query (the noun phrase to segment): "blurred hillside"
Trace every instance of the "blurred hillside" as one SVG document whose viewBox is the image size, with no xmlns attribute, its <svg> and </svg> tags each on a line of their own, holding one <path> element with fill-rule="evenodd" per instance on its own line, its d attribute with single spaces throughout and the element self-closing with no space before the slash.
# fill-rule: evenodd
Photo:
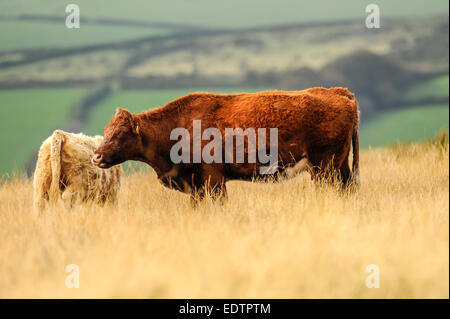
<svg viewBox="0 0 450 319">
<path fill-rule="evenodd" d="M 0 3 L 0 110 L 2 125 L 0 147 L 10 150 L 0 158 L 0 174 L 28 165 L 31 172 L 34 161 L 33 155 L 40 142 L 56 128 L 100 134 L 117 106 L 129 108 L 136 112 L 163 105 L 172 99 L 193 91 L 234 92 L 268 89 L 298 90 L 314 86 L 344 86 L 355 92 L 361 107 L 361 140 L 363 147 L 381 145 L 397 141 L 421 139 L 434 135 L 443 126 L 448 127 L 448 79 L 449 57 L 448 1 L 421 2 L 379 1 L 381 12 L 381 29 L 365 28 L 365 4 L 358 1 L 324 1 L 306 6 L 298 1 L 247 1 L 243 3 L 233 0 L 221 3 L 202 0 L 188 1 L 78 1 L 81 12 L 81 29 L 65 28 L 65 4 L 53 1 L 28 2 L 7 0 Z M 401 124 L 388 119 L 405 119 Z M 377 132 L 377 127 L 383 127 L 383 132 Z M 11 130 L 17 133 L 11 138 Z"/>
<path fill-rule="evenodd" d="M 337 21 L 349 19 L 360 19 L 361 15 L 365 15 L 365 6 L 370 3 L 357 0 L 345 0 L 337 2 L 332 0 L 311 1 L 285 0 L 249 0 L 245 1 L 237 0 L 220 1 L 200 0 L 130 0 L 126 1 L 114 0 L 79 0 L 72 2 L 68 2 L 49 0 L 2 0 L 0 6 L 1 11 L 4 16 L 30 15 L 63 17 L 65 6 L 69 3 L 75 3 L 81 7 L 81 15 L 91 19 L 113 21 L 125 21 L 185 25 L 195 25 L 200 27 L 217 28 L 237 28 L 282 25 L 301 22 L 312 22 Z M 422 0 L 379 0 L 375 2 L 380 6 L 383 18 L 400 17 L 414 18 L 418 16 L 422 16 L 448 12 L 448 0 L 431 0 L 426 2 Z"/>
</svg>

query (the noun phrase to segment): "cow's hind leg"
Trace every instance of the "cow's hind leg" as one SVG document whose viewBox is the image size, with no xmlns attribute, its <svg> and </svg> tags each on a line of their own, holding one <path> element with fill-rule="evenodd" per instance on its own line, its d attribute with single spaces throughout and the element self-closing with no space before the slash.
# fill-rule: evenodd
<svg viewBox="0 0 450 319">
<path fill-rule="evenodd" d="M 320 162 L 316 161 L 313 165 L 311 177 L 315 182 L 321 181 L 325 182 L 329 184 L 336 184 L 340 187 L 346 188 L 349 185 L 351 177 L 351 171 L 349 165 L 348 155 L 339 154 L 335 154 L 328 156 L 324 157 Z"/>
<path fill-rule="evenodd" d="M 311 178 L 316 182 L 322 181 L 329 182 L 334 182 L 334 177 L 336 173 L 334 162 L 334 154 L 326 154 L 319 159 L 311 159 L 312 169 L 312 173 Z"/>
<path fill-rule="evenodd" d="M 343 188 L 345 188 L 349 185 L 351 177 L 351 173 L 348 158 L 348 154 L 347 156 L 341 165 L 339 171 L 339 175 L 340 180 L 342 183 Z"/>
</svg>

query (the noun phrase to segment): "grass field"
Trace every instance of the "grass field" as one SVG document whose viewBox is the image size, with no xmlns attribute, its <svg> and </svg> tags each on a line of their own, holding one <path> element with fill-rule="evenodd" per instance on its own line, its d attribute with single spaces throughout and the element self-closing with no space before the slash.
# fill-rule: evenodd
<svg viewBox="0 0 450 319">
<path fill-rule="evenodd" d="M 206 200 L 195 209 L 190 206 L 187 196 L 164 188 L 151 172 L 140 172 L 124 177 L 118 207 L 79 206 L 68 212 L 60 204 L 39 215 L 32 212 L 32 186 L 30 180 L 14 179 L 0 185 L 0 256 L 0 298 L 49 298 L 83 298 L 87 297 L 126 298 L 431 298 L 449 298 L 449 153 L 447 140 L 443 143 L 415 144 L 361 151 L 361 189 L 355 193 L 341 193 L 333 187 L 313 184 L 306 173 L 293 179 L 274 184 L 266 183 L 232 182 L 228 184 L 229 197 L 223 206 Z M 78 264 L 80 272 L 80 289 L 68 289 L 65 285 L 67 264 Z M 365 268 L 371 264 L 378 265 L 380 273 L 380 288 L 367 288 L 365 282 L 368 275 Z"/>
<path fill-rule="evenodd" d="M 420 141 L 435 135 L 444 127 L 449 128 L 449 105 L 430 106 L 416 107 L 403 110 L 386 112 L 382 113 L 369 122 L 361 125 L 360 132 L 360 142 L 361 147 L 365 148 L 370 146 L 375 147 L 397 142 Z"/>
<path fill-rule="evenodd" d="M 21 170 L 29 157 L 32 151 L 37 149 L 42 141 L 51 134 L 53 130 L 60 127 L 67 117 L 71 104 L 83 96 L 84 90 L 80 89 L 18 89 L 14 90 L 0 91 L 0 146 L 2 150 L 0 157 L 0 176 L 6 173 L 10 173 L 15 169 Z"/>
</svg>

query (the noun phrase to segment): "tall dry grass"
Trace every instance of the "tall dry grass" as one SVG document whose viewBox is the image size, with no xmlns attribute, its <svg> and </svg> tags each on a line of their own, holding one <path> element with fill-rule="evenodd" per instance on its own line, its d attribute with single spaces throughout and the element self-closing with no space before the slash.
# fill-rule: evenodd
<svg viewBox="0 0 450 319">
<path fill-rule="evenodd" d="M 449 298 L 449 154 L 447 142 L 416 144 L 363 151 L 361 155 L 362 188 L 354 194 L 342 194 L 333 187 L 313 184 L 306 173 L 295 178 L 275 184 L 265 183 L 232 182 L 228 184 L 230 199 L 222 206 L 207 200 L 194 210 L 185 195 L 166 189 L 157 182 L 154 174 L 137 172 L 124 179 L 118 208 L 101 208 L 85 205 L 67 212 L 61 204 L 39 216 L 32 212 L 32 184 L 25 179 L 13 179 L 0 185 L 0 297 L 63 298 L 93 297 L 182 298 L 208 297 L 219 298 Z M 80 266 L 80 289 L 68 289 L 65 285 L 67 263 Z M 377 264 L 380 270 L 380 288 L 366 288 L 365 281 L 368 274 L 365 270 L 368 264 Z"/>
</svg>

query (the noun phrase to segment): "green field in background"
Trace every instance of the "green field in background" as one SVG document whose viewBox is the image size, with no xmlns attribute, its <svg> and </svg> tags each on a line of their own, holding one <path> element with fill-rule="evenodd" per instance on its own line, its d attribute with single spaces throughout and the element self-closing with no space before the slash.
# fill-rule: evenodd
<svg viewBox="0 0 450 319">
<path fill-rule="evenodd" d="M 404 100 L 409 101 L 420 100 L 428 98 L 449 98 L 449 75 L 445 75 L 443 76 L 437 77 L 419 84 L 409 89 L 404 95 Z"/>
<path fill-rule="evenodd" d="M 19 89 L 15 90 L 0 91 L 0 147 L 2 151 L 0 157 L 0 177 L 6 173 L 11 173 L 14 169 L 22 170 L 32 151 L 38 149 L 42 141 L 50 135 L 52 131 L 58 128 L 67 118 L 71 104 L 83 96 L 84 90 L 78 89 Z"/>
<path fill-rule="evenodd" d="M 166 35 L 170 32 L 167 29 L 136 27 L 117 25 L 98 25 L 84 24 L 78 29 L 68 29 L 65 25 L 64 15 L 59 23 L 40 21 L 2 21 L 0 18 L 0 51 L 5 51 L 25 49 L 45 49 L 75 47 L 120 41 L 154 35 Z"/>
<path fill-rule="evenodd" d="M 360 144 L 361 148 L 374 147 L 400 142 L 420 141 L 434 136 L 439 133 L 443 127 L 449 128 L 449 105 L 439 105 L 437 106 L 428 106 L 416 107 L 402 110 L 385 112 L 379 115 L 369 122 L 361 125 L 360 132 Z"/>
</svg>

